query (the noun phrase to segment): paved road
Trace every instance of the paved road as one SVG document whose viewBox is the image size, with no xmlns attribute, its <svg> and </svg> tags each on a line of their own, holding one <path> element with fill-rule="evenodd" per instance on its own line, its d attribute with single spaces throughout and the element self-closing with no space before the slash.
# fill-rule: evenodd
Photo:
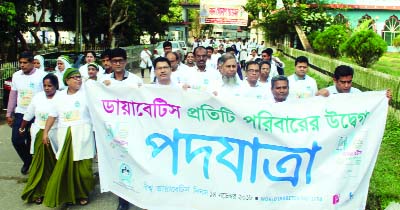
<svg viewBox="0 0 400 210">
<path fill-rule="evenodd" d="M 28 176 L 22 175 L 19 170 L 22 166 L 22 162 L 15 151 L 11 143 L 11 128 L 6 124 L 4 119 L 5 113 L 3 112 L 0 117 L 0 196 L 0 210 L 48 210 L 53 209 L 42 206 L 44 205 L 28 204 L 24 204 L 20 196 L 26 182 Z M 85 206 L 62 206 L 54 210 L 78 210 L 82 209 L 89 210 L 115 210 L 118 204 L 117 197 L 113 194 L 109 192 L 107 193 L 100 193 L 99 185 L 97 182 L 95 189 L 90 196 L 90 203 Z M 147 71 L 144 80 L 145 84 L 149 82 L 148 72 Z M 139 210 L 139 208 L 131 206 L 130 210 Z M 95 162 L 94 167 L 94 171 L 97 171 L 97 165 Z M 139 77 L 141 73 L 136 70 L 135 72 Z"/>
</svg>

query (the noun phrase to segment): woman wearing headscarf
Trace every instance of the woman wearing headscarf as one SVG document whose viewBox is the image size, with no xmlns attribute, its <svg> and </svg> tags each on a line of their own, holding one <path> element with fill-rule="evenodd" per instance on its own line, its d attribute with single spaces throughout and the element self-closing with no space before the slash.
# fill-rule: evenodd
<svg viewBox="0 0 400 210">
<path fill-rule="evenodd" d="M 44 57 L 40 55 L 36 55 L 35 57 L 34 55 L 34 67 L 39 70 L 43 72 L 45 71 L 44 64 Z"/>
<path fill-rule="evenodd" d="M 56 76 L 52 74 L 48 74 L 43 79 L 43 87 L 44 91 L 35 95 L 30 104 L 25 114 L 19 130 L 20 135 L 24 135 L 26 126 L 28 122 L 35 118 L 30 130 L 32 139 L 31 146 L 31 154 L 33 154 L 33 158 L 27 183 L 22 193 L 21 198 L 27 203 L 35 202 L 37 204 L 42 204 L 44 194 L 50 176 L 56 163 L 55 154 L 57 150 L 57 144 L 55 136 L 56 125 L 49 132 L 50 146 L 45 146 L 42 142 L 43 130 L 50 110 L 53 110 L 53 98 L 56 94 L 58 87 L 58 80 Z"/>
<path fill-rule="evenodd" d="M 65 70 L 71 67 L 70 60 L 69 62 L 69 57 L 65 56 L 61 56 L 57 58 L 57 65 L 55 69 L 55 73 L 54 74 L 58 77 L 59 83 L 59 90 L 63 90 L 67 87 L 64 84 L 63 80 L 63 76 L 65 72 Z"/>
<path fill-rule="evenodd" d="M 56 96 L 54 103 L 54 111 L 49 114 L 43 134 L 43 143 L 49 143 L 48 133 L 57 118 L 58 119 L 57 132 L 57 139 L 59 147 L 56 156 L 57 162 L 46 189 L 43 204 L 49 207 L 55 207 L 65 203 L 70 203 L 84 205 L 88 204 L 88 199 L 89 193 L 94 189 L 94 180 L 92 170 L 92 159 L 95 155 L 95 147 L 93 131 L 85 93 L 82 87 L 82 78 L 78 69 L 74 68 L 69 68 L 64 72 L 63 81 L 67 87 Z"/>
</svg>

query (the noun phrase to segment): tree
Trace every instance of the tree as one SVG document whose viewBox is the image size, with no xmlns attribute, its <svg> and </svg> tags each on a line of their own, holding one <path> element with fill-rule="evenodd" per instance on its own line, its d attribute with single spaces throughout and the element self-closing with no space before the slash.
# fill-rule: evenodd
<svg viewBox="0 0 400 210">
<path fill-rule="evenodd" d="M 260 20 L 260 24 L 264 29 L 269 40 L 274 41 L 282 40 L 285 36 L 289 36 L 294 41 L 296 35 L 300 40 L 305 50 L 313 51 L 306 35 L 308 35 L 317 30 L 321 31 L 332 23 L 333 18 L 326 14 L 327 8 L 323 7 L 324 2 L 319 0 L 283 0 L 284 7 L 280 9 L 276 9 L 276 0 L 264 0 L 259 5 L 257 0 L 249 0 L 245 7 L 248 12 L 253 14 L 252 16 L 256 15 L 256 11 L 263 11 L 264 19 Z"/>
<path fill-rule="evenodd" d="M 340 45 L 346 41 L 349 37 L 349 30 L 346 26 L 342 25 L 332 25 L 318 35 L 315 39 L 313 43 L 314 48 L 323 52 L 324 52 L 328 53 L 331 57 L 336 58 L 340 56 Z"/>
<path fill-rule="evenodd" d="M 8 55 L 7 54 L 6 48 L 7 50 L 11 44 L 13 40 L 13 33 L 17 24 L 16 21 L 16 11 L 14 3 L 5 1 L 0 1 L 0 24 L 2 28 L 0 31 L 0 40 L 2 40 L 0 43 L 0 60 L 6 59 L 8 58 L 4 55 Z"/>
<path fill-rule="evenodd" d="M 400 47 L 400 35 L 396 36 L 393 40 L 393 46 L 398 47 Z"/>
<path fill-rule="evenodd" d="M 378 61 L 379 59 L 387 49 L 387 45 L 385 41 L 378 35 L 374 31 L 370 30 L 363 30 L 365 31 L 360 31 L 353 34 L 340 48 L 342 52 L 346 53 L 348 57 L 350 57 L 358 64 L 363 67 L 368 67 Z"/>
</svg>

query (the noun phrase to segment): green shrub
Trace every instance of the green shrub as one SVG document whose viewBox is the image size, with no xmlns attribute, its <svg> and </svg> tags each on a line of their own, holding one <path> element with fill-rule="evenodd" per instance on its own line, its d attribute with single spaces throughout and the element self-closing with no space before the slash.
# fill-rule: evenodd
<svg viewBox="0 0 400 210">
<path fill-rule="evenodd" d="M 353 34 L 346 42 L 342 44 L 340 48 L 342 52 L 346 53 L 348 57 L 352 58 L 357 64 L 363 67 L 368 67 L 378 61 L 379 59 L 387 49 L 387 45 L 385 41 L 378 35 L 374 31 L 370 30 L 363 30 L 365 31 L 360 31 Z"/>
<path fill-rule="evenodd" d="M 399 35 L 395 37 L 393 41 L 393 46 L 398 47 L 400 47 L 400 35 Z"/>
<path fill-rule="evenodd" d="M 336 58 L 340 56 L 340 45 L 344 43 L 349 37 L 349 30 L 343 25 L 333 25 L 329 27 L 325 30 L 325 31 L 317 35 L 317 36 L 313 42 L 313 47 L 318 50 L 322 52 L 328 53 L 331 57 Z"/>
</svg>

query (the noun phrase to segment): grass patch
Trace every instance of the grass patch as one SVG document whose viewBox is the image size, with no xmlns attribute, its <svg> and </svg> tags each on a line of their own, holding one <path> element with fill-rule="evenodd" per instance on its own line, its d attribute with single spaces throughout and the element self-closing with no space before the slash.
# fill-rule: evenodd
<svg viewBox="0 0 400 210">
<path fill-rule="evenodd" d="M 395 76 L 400 76 L 400 70 L 399 72 L 400 66 L 400 53 L 393 53 L 387 52 L 379 59 L 380 60 L 370 67 L 370 69 Z M 341 57 L 339 60 L 349 63 L 350 63 L 357 64 L 354 62 L 349 58 L 345 57 Z"/>
<path fill-rule="evenodd" d="M 400 123 L 394 112 L 389 112 L 384 135 L 373 174 L 370 181 L 369 191 L 366 210 L 383 210 L 388 206 L 390 202 L 400 202 L 400 160 L 399 156 L 400 152 Z M 388 65 L 387 69 L 394 71 L 400 68 L 400 53 L 396 53 L 392 58 L 383 58 L 376 64 L 373 66 L 379 66 L 379 68 L 384 68 L 383 65 Z M 308 75 L 314 78 L 317 82 L 319 90 L 333 84 L 332 79 L 328 81 L 309 70 Z M 285 64 L 285 75 L 289 76 L 294 73 L 294 60 L 283 56 L 279 57 Z M 394 60 L 398 58 L 397 64 L 389 63 L 389 60 Z"/>
<path fill-rule="evenodd" d="M 392 201 L 400 202 L 400 160 L 399 156 L 400 152 L 400 138 L 399 121 L 393 116 L 395 115 L 390 113 L 387 120 L 386 127 L 384 135 L 380 149 L 378 157 L 370 183 L 369 193 L 367 203 L 367 207 L 366 209 L 370 210 L 383 209 Z"/>
</svg>

